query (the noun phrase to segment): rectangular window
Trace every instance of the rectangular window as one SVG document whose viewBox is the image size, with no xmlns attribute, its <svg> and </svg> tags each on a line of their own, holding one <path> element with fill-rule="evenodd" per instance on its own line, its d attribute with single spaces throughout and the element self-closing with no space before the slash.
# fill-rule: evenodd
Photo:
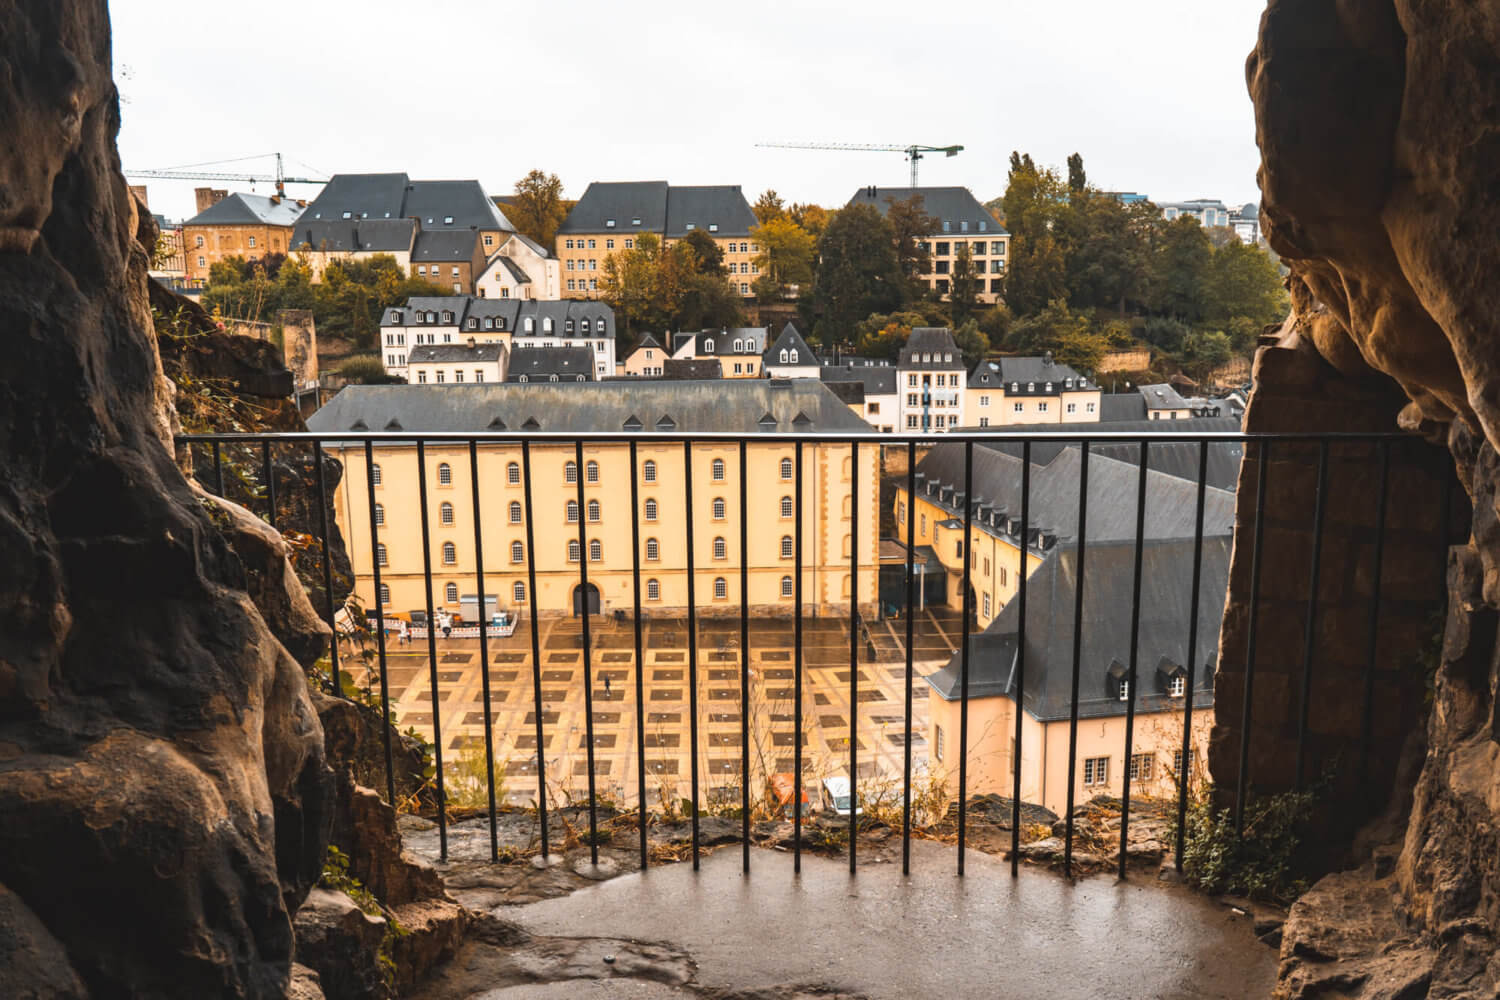
<svg viewBox="0 0 1500 1000">
<path fill-rule="evenodd" d="M 944 759 L 945 744 L 944 739 L 943 727 L 934 725 L 934 755 L 936 760 L 941 761 Z"/>
<path fill-rule="evenodd" d="M 248 236 L 248 246 L 251 248 L 255 248 L 257 245 L 257 241 L 255 236 Z"/>
<path fill-rule="evenodd" d="M 1018 413 L 1023 412 L 1023 403 L 1019 402 L 1013 403 L 1013 410 Z"/>
<path fill-rule="evenodd" d="M 986 592 L 982 596 L 982 600 L 983 616 L 987 618 L 991 616 L 991 597 L 990 593 Z"/>
<path fill-rule="evenodd" d="M 1153 754 L 1136 754 L 1131 757 L 1130 766 L 1130 781 L 1151 781 L 1152 774 Z"/>
<path fill-rule="evenodd" d="M 980 407 L 988 407 L 990 404 L 990 397 L 987 393 L 980 396 L 979 403 Z"/>
<path fill-rule="evenodd" d="M 1048 402 L 1038 402 L 1038 412 L 1047 412 L 1048 408 Z"/>
<path fill-rule="evenodd" d="M 1076 412 L 1076 404 L 1071 402 L 1066 404 L 1066 412 L 1071 414 Z"/>
<path fill-rule="evenodd" d="M 1085 758 L 1084 765 L 1084 782 L 1085 787 L 1106 785 L 1108 781 L 1108 757 Z"/>
</svg>

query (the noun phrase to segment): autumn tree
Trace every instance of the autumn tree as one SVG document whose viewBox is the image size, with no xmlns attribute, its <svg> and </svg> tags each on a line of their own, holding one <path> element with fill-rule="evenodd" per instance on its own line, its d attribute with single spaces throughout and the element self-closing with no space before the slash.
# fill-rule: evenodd
<svg viewBox="0 0 1500 1000">
<path fill-rule="evenodd" d="M 982 278 L 977 276 L 969 245 L 966 243 L 961 245 L 955 257 L 951 278 L 949 297 L 952 324 L 956 327 L 972 317 L 978 307 L 978 295 L 982 287 Z"/>
<path fill-rule="evenodd" d="M 755 215 L 759 224 L 763 226 L 774 220 L 782 218 L 785 214 L 785 208 L 781 198 L 774 189 L 767 189 L 759 197 L 752 207 L 752 211 Z"/>
<path fill-rule="evenodd" d="M 888 312 L 903 302 L 903 278 L 896 263 L 894 230 L 878 210 L 866 204 L 857 204 L 838 211 L 818 243 L 818 263 L 814 299 L 822 315 L 814 332 L 825 343 L 833 343 L 847 338 L 857 322 L 873 313 Z"/>
<path fill-rule="evenodd" d="M 693 268 L 696 273 L 723 276 L 727 275 L 724 263 L 724 252 L 714 239 L 705 230 L 693 229 L 680 243 L 691 248 L 694 255 Z"/>
<path fill-rule="evenodd" d="M 548 174 L 538 169 L 534 169 L 515 183 L 514 198 L 503 208 L 506 216 L 519 232 L 545 247 L 553 247 L 557 230 L 565 219 L 571 205 L 562 198 L 563 184 L 556 174 Z"/>
<path fill-rule="evenodd" d="M 1036 167 L 1030 156 L 1012 152 L 1006 191 L 1002 201 L 1007 229 L 1011 232 L 1010 253 L 1005 282 L 1005 299 L 1018 314 L 1034 315 L 1052 301 L 1066 297 L 1065 256 L 1054 229 L 1066 205 L 1066 188 L 1053 169 Z"/>
<path fill-rule="evenodd" d="M 787 211 L 787 215 L 793 222 L 811 235 L 816 240 L 820 238 L 836 213 L 814 204 L 795 203 Z"/>
<path fill-rule="evenodd" d="M 751 231 L 760 250 L 755 263 L 760 272 L 755 293 L 765 301 L 780 300 L 792 286 L 802 291 L 810 287 L 812 281 L 816 242 L 814 236 L 784 215 L 763 223 Z"/>
</svg>

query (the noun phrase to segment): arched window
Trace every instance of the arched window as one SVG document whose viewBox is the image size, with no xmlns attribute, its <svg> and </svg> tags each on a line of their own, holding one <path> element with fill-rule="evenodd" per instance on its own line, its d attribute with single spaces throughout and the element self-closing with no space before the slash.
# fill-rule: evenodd
<svg viewBox="0 0 1500 1000">
<path fill-rule="evenodd" d="M 518 381 L 522 383 L 525 383 L 529 381 L 529 376 L 525 374 L 520 374 Z"/>
<path fill-rule="evenodd" d="M 383 567 L 388 565 L 388 558 L 386 545 L 383 543 L 378 543 L 376 550 L 377 565 Z"/>
<path fill-rule="evenodd" d="M 442 547 L 442 559 L 444 564 L 452 565 L 456 563 L 456 546 L 451 542 L 445 542 Z"/>
<path fill-rule="evenodd" d="M 792 363 L 797 363 L 798 359 L 798 352 L 795 348 L 790 351 L 790 359 Z"/>
<path fill-rule="evenodd" d="M 579 508 L 576 500 L 569 499 L 566 505 L 566 518 L 569 523 L 576 523 L 579 518 Z"/>
<path fill-rule="evenodd" d="M 439 463 L 437 470 L 437 476 L 439 485 L 451 485 L 452 481 L 452 474 L 451 467 L 446 463 Z"/>
<path fill-rule="evenodd" d="M 381 467 L 377 464 L 372 463 L 370 467 L 370 477 L 372 485 L 380 486 L 382 483 Z"/>
<path fill-rule="evenodd" d="M 510 462 L 507 466 L 507 482 L 511 485 L 518 485 L 521 481 L 521 469 L 519 464 L 515 462 Z"/>
<path fill-rule="evenodd" d="M 657 481 L 657 464 L 652 460 L 647 460 L 643 465 L 643 481 L 649 483 L 653 483 Z"/>
<path fill-rule="evenodd" d="M 794 582 L 792 576 L 782 576 L 781 581 L 780 592 L 782 597 L 789 598 L 794 596 Z"/>
<path fill-rule="evenodd" d="M 524 582 L 517 581 L 513 583 L 513 600 L 515 604 L 524 603 L 526 599 L 526 591 Z"/>
<path fill-rule="evenodd" d="M 714 579 L 713 590 L 714 598 L 721 600 L 727 598 L 727 581 L 722 576 Z"/>
<path fill-rule="evenodd" d="M 715 537 L 713 541 L 713 559 L 725 559 L 727 556 L 727 547 L 724 537 Z"/>
<path fill-rule="evenodd" d="M 458 603 L 459 592 L 457 584 L 452 582 L 448 582 L 445 587 L 445 598 L 448 603 Z"/>
<path fill-rule="evenodd" d="M 842 581 L 842 596 L 848 598 L 851 594 L 851 579 L 849 575 L 845 574 Z"/>
<path fill-rule="evenodd" d="M 733 350 L 737 353 L 744 353 L 744 343 L 742 339 L 735 339 Z"/>
<path fill-rule="evenodd" d="M 556 374 L 549 375 L 549 382 L 558 382 L 560 377 Z"/>
<path fill-rule="evenodd" d="M 657 520 L 658 516 L 658 505 L 656 499 L 647 499 L 644 504 L 645 520 L 653 522 Z"/>
<path fill-rule="evenodd" d="M 780 550 L 781 558 L 787 559 L 794 558 L 795 554 L 795 544 L 792 536 L 782 536 Z"/>
<path fill-rule="evenodd" d="M 655 561 L 659 559 L 659 544 L 657 539 L 653 538 L 647 538 L 645 545 L 645 558 L 649 561 Z"/>
<path fill-rule="evenodd" d="M 580 547 L 577 539 L 568 541 L 568 562 L 578 562 L 580 558 Z"/>
<path fill-rule="evenodd" d="M 794 512 L 793 499 L 789 496 L 782 496 L 780 503 L 780 516 L 784 518 L 790 518 L 794 516 Z"/>
<path fill-rule="evenodd" d="M 660 599 L 660 588 L 659 581 L 655 579 L 648 579 L 646 586 L 646 598 L 650 601 L 656 601 Z"/>
<path fill-rule="evenodd" d="M 511 542 L 510 551 L 511 563 L 520 563 L 524 561 L 524 547 L 522 541 L 516 540 Z"/>
<path fill-rule="evenodd" d="M 720 497 L 715 497 L 712 502 L 712 515 L 714 519 L 721 520 L 725 518 L 725 501 Z"/>
<path fill-rule="evenodd" d="M 382 504 L 376 502 L 374 509 L 374 521 L 377 526 L 383 526 L 385 523 L 385 512 Z"/>
<path fill-rule="evenodd" d="M 591 562 L 597 562 L 602 560 L 602 544 L 598 539 L 589 541 L 589 557 Z"/>
<path fill-rule="evenodd" d="M 552 318 L 544 318 L 543 323 L 543 333 L 548 334 L 553 333 L 554 325 Z"/>
<path fill-rule="evenodd" d="M 849 478 L 852 467 L 852 458 L 848 456 L 843 458 L 842 465 L 842 474 L 845 479 Z"/>
<path fill-rule="evenodd" d="M 577 481 L 578 470 L 575 462 L 570 460 L 565 465 L 564 470 L 566 483 L 575 484 Z"/>
<path fill-rule="evenodd" d="M 587 504 L 588 521 L 595 524 L 601 520 L 602 509 L 599 501 L 595 500 L 589 500 Z"/>
<path fill-rule="evenodd" d="M 705 353 L 713 353 L 714 349 L 714 340 L 710 339 L 705 341 L 704 350 Z"/>
<path fill-rule="evenodd" d="M 716 458 L 711 464 L 711 472 L 713 481 L 723 481 L 725 477 L 725 464 L 723 460 Z"/>
<path fill-rule="evenodd" d="M 586 475 L 586 480 L 588 483 L 595 484 L 599 482 L 599 466 L 597 462 L 591 460 L 586 463 L 585 469 Z"/>
<path fill-rule="evenodd" d="M 378 589 L 378 599 L 382 607 L 389 604 L 391 597 L 389 587 L 386 583 L 381 583 Z"/>
<path fill-rule="evenodd" d="M 782 480 L 792 480 L 794 468 L 792 459 L 783 457 L 780 462 L 780 476 Z"/>
<path fill-rule="evenodd" d="M 852 541 L 851 536 L 846 534 L 843 538 L 842 549 L 842 553 L 845 558 L 847 558 L 851 555 L 852 549 Z"/>
<path fill-rule="evenodd" d="M 852 496 L 845 495 L 842 499 L 842 514 L 845 518 L 849 517 L 852 511 Z"/>
<path fill-rule="evenodd" d="M 518 524 L 522 523 L 522 504 L 518 501 L 511 501 L 508 506 L 509 520 L 511 524 Z"/>
<path fill-rule="evenodd" d="M 454 524 L 454 508 L 452 503 L 444 501 L 440 506 L 440 519 L 442 524 L 446 525 L 450 525 Z"/>
<path fill-rule="evenodd" d="M 785 349 L 781 349 L 779 353 L 779 361 L 782 363 L 787 363 L 789 359 L 788 351 Z"/>
</svg>

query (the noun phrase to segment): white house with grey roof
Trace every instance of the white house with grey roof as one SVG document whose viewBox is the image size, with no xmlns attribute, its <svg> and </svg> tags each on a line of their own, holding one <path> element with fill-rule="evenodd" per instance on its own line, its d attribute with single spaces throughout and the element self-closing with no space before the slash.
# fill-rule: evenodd
<svg viewBox="0 0 1500 1000">
<path fill-rule="evenodd" d="M 913 328 L 900 353 L 897 368 L 900 397 L 897 426 L 907 431 L 944 432 L 965 425 L 966 370 L 962 356 L 949 328 Z"/>
<path fill-rule="evenodd" d="M 922 210 L 933 219 L 932 229 L 921 243 L 931 256 L 932 269 L 918 279 L 940 295 L 948 296 L 959 257 L 967 250 L 973 275 L 977 280 L 977 301 L 992 304 L 1002 299 L 1004 273 L 1009 256 L 1010 233 L 965 187 L 880 187 L 870 186 L 859 189 L 849 201 L 850 206 L 861 204 L 874 207 L 885 216 L 893 203 L 920 197 Z"/>
<path fill-rule="evenodd" d="M 789 322 L 765 351 L 763 358 L 763 370 L 767 376 L 778 378 L 818 378 L 822 367 L 820 361 L 794 325 Z"/>
<path fill-rule="evenodd" d="M 412 297 L 405 306 L 386 309 L 382 319 L 383 358 L 387 373 L 412 381 L 405 369 L 408 349 L 424 345 L 462 344 L 471 338 L 480 343 L 503 343 L 511 353 L 521 348 L 584 347 L 593 359 L 591 377 L 596 380 L 614 375 L 616 359 L 614 312 L 603 303 L 565 300 L 547 301 L 485 298 L 463 295 L 443 297 Z"/>
<path fill-rule="evenodd" d="M 504 382 L 507 366 L 508 347 L 502 343 L 479 343 L 472 339 L 462 344 L 423 345 L 411 348 L 407 360 L 407 381 L 413 385 L 459 385 Z"/>
<path fill-rule="evenodd" d="M 674 361 L 715 359 L 720 362 L 723 378 L 758 378 L 764 375 L 761 364 L 768 340 L 769 328 L 724 328 L 693 333 L 678 333 L 671 335 L 675 348 L 671 356 Z"/>
<path fill-rule="evenodd" d="M 1100 418 L 1100 386 L 1068 365 L 1056 362 L 1050 352 L 1041 356 L 983 359 L 969 372 L 967 387 L 967 413 L 971 424 L 978 427 L 1097 422 Z"/>
<path fill-rule="evenodd" d="M 547 249 L 520 233 L 512 233 L 502 244 L 497 254 L 491 257 L 475 283 L 475 293 L 483 298 L 501 298 L 530 299 L 552 301 L 561 298 L 560 263 Z"/>
</svg>

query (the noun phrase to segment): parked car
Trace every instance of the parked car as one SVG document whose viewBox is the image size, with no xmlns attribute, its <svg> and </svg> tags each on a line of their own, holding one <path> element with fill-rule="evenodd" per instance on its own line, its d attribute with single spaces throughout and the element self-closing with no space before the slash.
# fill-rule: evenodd
<svg viewBox="0 0 1500 1000">
<path fill-rule="evenodd" d="M 848 777 L 835 776 L 823 780 L 821 787 L 823 804 L 824 808 L 830 809 L 842 817 L 850 815 L 851 797 L 851 786 Z M 863 815 L 862 807 L 855 810 L 857 815 Z"/>
</svg>

